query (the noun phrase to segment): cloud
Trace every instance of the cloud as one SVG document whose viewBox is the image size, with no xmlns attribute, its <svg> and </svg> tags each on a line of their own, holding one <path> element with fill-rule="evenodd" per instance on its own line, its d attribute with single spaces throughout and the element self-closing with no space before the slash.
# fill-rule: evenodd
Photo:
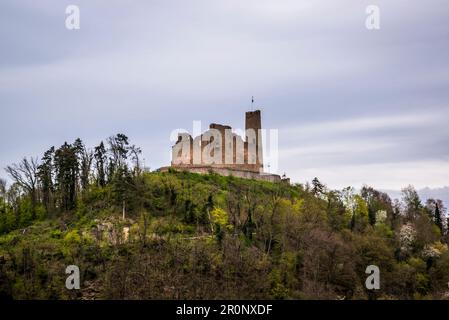
<svg viewBox="0 0 449 320">
<path fill-rule="evenodd" d="M 399 189 L 403 186 L 412 183 L 420 187 L 445 185 L 449 175 L 449 152 L 445 138 L 449 135 L 446 125 L 447 113 L 420 113 L 415 114 L 346 119 L 339 121 L 328 121 L 291 128 L 283 128 L 280 132 L 280 166 L 286 168 L 295 168 L 287 173 L 296 181 L 309 181 L 317 176 L 328 182 L 331 186 L 354 185 L 358 187 L 365 183 L 373 183 L 377 187 Z"/>
<path fill-rule="evenodd" d="M 320 135 L 326 135 L 327 137 L 344 134 L 356 134 L 362 131 L 382 130 L 387 129 L 397 128 L 401 129 L 426 127 L 433 126 L 437 124 L 442 124 L 442 115 L 429 113 L 421 113 L 419 114 L 405 114 L 389 115 L 353 118 L 338 120 L 340 121 L 326 121 L 313 123 L 300 126 L 283 128 L 282 131 L 284 131 L 286 136 L 303 137 L 306 139 Z"/>
<path fill-rule="evenodd" d="M 330 165 L 323 167 L 310 167 L 304 168 L 299 166 L 288 174 L 301 181 L 312 181 L 313 177 L 317 177 L 331 187 L 340 189 L 349 186 L 355 186 L 359 188 L 364 184 L 372 186 L 379 189 L 388 189 L 399 190 L 409 184 L 413 185 L 417 188 L 423 188 L 427 187 L 434 188 L 447 185 L 449 180 L 449 162 L 445 161 L 415 161 L 413 162 L 387 163 L 351 165 L 340 164 L 338 165 Z"/>
<path fill-rule="evenodd" d="M 425 5 L 406 1 L 377 1 L 381 11 L 381 31 L 369 32 L 364 27 L 366 1 L 275 1 L 268 0 L 184 1 L 172 0 L 160 2 L 136 1 L 124 6 L 123 1 L 43 0 L 5 0 L 0 6 L 0 110 L 2 115 L 0 130 L 0 168 L 27 155 L 38 155 L 48 147 L 81 137 L 91 146 L 115 132 L 126 132 L 135 143 L 143 147 L 148 163 L 154 168 L 167 164 L 170 147 L 169 134 L 175 128 L 189 128 L 193 119 L 205 122 L 222 122 L 242 129 L 244 112 L 250 108 L 250 97 L 255 95 L 257 106 L 262 108 L 263 125 L 268 128 L 280 128 L 280 169 L 301 182 L 312 176 L 329 176 L 329 184 L 342 185 L 376 181 L 381 176 L 397 186 L 416 181 L 426 186 L 441 183 L 441 178 L 412 172 L 412 165 L 423 163 L 428 172 L 434 163 L 443 177 L 447 171 L 449 133 L 445 121 L 449 116 L 449 63 L 447 59 L 449 28 L 447 24 L 449 9 L 444 0 L 432 0 Z M 75 32 L 64 29 L 65 7 L 69 4 L 79 4 L 81 11 L 81 29 Z M 354 166 L 354 170 L 338 170 L 342 166 Z M 401 163 L 411 171 L 401 171 Z M 405 173 L 394 175 L 393 168 Z"/>
</svg>

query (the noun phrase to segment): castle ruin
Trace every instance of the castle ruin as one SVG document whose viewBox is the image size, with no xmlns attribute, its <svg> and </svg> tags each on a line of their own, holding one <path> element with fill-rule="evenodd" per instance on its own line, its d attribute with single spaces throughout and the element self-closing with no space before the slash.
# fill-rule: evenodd
<svg viewBox="0 0 449 320">
<path fill-rule="evenodd" d="M 263 170 L 264 166 L 263 161 L 262 124 L 260 110 L 246 112 L 245 117 L 245 131 L 243 137 L 235 133 L 230 126 L 220 124 L 212 123 L 207 131 L 196 137 L 192 137 L 189 133 L 178 133 L 178 139 L 172 149 L 172 159 L 170 168 L 182 171 L 187 171 L 197 173 L 208 173 L 213 172 L 222 175 L 227 176 L 231 175 L 236 177 L 277 182 L 282 180 L 279 175 L 265 173 Z M 159 171 L 168 171 L 169 167 L 164 167 Z"/>
</svg>

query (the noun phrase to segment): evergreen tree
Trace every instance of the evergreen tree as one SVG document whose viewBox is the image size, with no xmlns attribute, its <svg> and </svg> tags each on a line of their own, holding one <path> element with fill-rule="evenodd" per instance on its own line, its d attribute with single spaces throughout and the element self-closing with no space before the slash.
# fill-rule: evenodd
<svg viewBox="0 0 449 320">
<path fill-rule="evenodd" d="M 109 151 L 111 155 L 110 159 L 109 172 L 109 180 L 111 180 L 115 173 L 119 168 L 127 170 L 127 164 L 126 162 L 128 158 L 129 144 L 128 137 L 123 134 L 118 134 L 108 139 L 109 147 Z"/>
<path fill-rule="evenodd" d="M 319 195 L 323 194 L 325 190 L 325 186 L 321 183 L 317 177 L 315 177 L 312 181 L 312 191 L 314 195 Z"/>
<path fill-rule="evenodd" d="M 55 151 L 54 161 L 56 174 L 56 184 L 60 209 L 65 210 L 70 210 L 74 208 L 76 203 L 77 178 L 79 172 L 76 148 L 66 142 L 59 149 Z"/>
<path fill-rule="evenodd" d="M 38 168 L 38 175 L 42 193 L 42 200 L 48 214 L 52 211 L 53 205 L 53 195 L 54 191 L 53 176 L 53 160 L 55 149 L 52 147 L 44 153 L 41 164 Z"/>
<path fill-rule="evenodd" d="M 103 188 L 106 184 L 106 168 L 107 156 L 105 147 L 103 141 L 95 148 L 94 154 L 96 166 L 97 176 L 97 184 Z"/>
<path fill-rule="evenodd" d="M 77 156 L 78 164 L 77 174 L 79 174 L 79 178 L 80 186 L 82 190 L 86 190 L 89 184 L 89 179 L 93 157 L 92 152 L 88 151 L 84 145 L 81 139 L 78 138 L 75 142 L 73 148 Z"/>
<path fill-rule="evenodd" d="M 435 223 L 439 228 L 442 233 L 443 231 L 443 221 L 441 215 L 439 206 L 437 202 L 435 204 L 435 208 L 434 215 Z"/>
</svg>

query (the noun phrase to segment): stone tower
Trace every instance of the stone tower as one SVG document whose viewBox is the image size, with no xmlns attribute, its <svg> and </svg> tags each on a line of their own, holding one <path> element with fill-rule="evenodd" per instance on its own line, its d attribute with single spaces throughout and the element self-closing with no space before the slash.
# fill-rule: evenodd
<svg viewBox="0 0 449 320">
<path fill-rule="evenodd" d="M 248 135 L 246 144 L 247 162 L 250 166 L 254 168 L 254 170 L 262 172 L 263 170 L 263 163 L 262 140 L 261 131 L 262 127 L 261 120 L 261 113 L 259 109 L 255 111 L 246 112 L 245 127 L 246 131 L 250 130 L 254 132 L 253 136 L 252 134 Z M 252 148 L 250 144 L 255 145 L 255 148 Z M 251 158 L 251 154 L 253 154 L 252 160 Z"/>
</svg>

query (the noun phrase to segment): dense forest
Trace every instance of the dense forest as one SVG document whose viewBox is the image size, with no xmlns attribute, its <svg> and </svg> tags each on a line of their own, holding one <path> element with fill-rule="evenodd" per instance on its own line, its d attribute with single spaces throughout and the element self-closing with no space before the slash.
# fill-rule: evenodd
<svg viewBox="0 0 449 320">
<path fill-rule="evenodd" d="M 401 200 L 392 200 L 387 194 L 367 186 L 357 191 L 351 187 L 333 191 L 316 178 L 310 183 L 294 185 L 247 180 L 213 174 L 201 175 L 171 170 L 166 173 L 150 172 L 142 167 L 140 159 L 141 152 L 124 134 L 116 134 L 90 150 L 80 139 L 46 151 L 41 158 L 26 158 L 5 168 L 10 182 L 0 179 L 0 297 L 18 299 L 449 299 L 449 277 L 448 222 L 442 201 L 434 199 L 421 200 L 412 186 L 404 187 Z M 68 290 L 65 286 L 66 277 L 65 270 L 67 265 L 78 265 L 81 272 L 81 290 Z M 366 268 L 371 264 L 380 268 L 380 290 L 366 290 Z"/>
</svg>

